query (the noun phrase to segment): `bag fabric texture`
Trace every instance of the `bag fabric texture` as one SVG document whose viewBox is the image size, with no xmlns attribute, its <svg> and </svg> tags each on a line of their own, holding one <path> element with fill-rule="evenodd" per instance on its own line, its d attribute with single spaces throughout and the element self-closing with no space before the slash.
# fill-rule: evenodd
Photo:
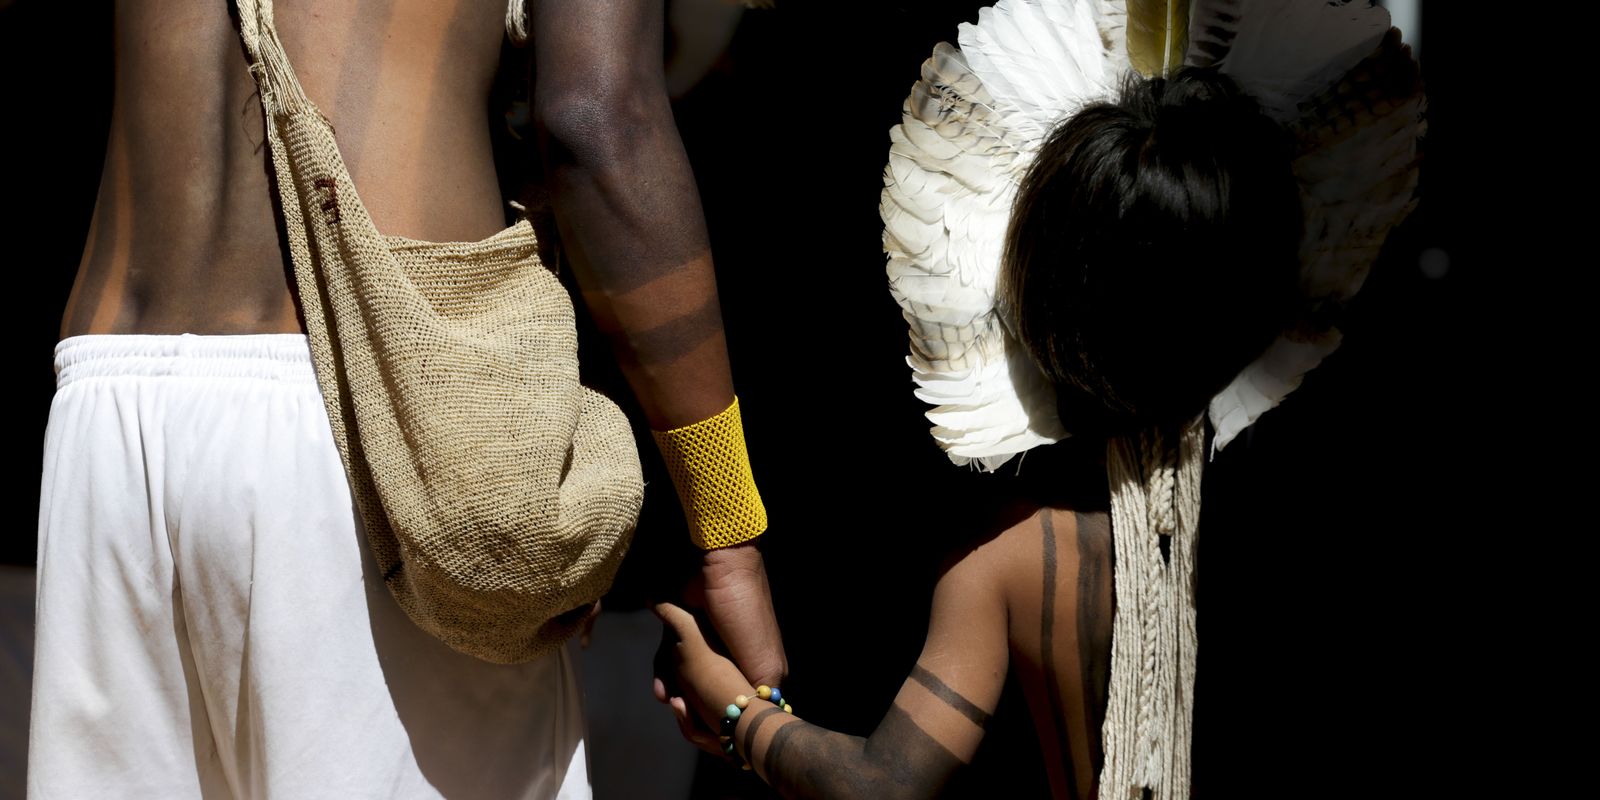
<svg viewBox="0 0 1600 800">
<path fill-rule="evenodd" d="M 456 650 L 496 663 L 524 662 L 552 650 L 577 631 L 585 609 L 608 590 L 631 538 L 644 492 L 637 451 L 627 419 L 609 399 L 579 384 L 573 305 L 563 286 L 540 262 L 534 232 L 526 218 L 480 242 L 436 243 L 379 234 L 362 204 L 336 145 L 334 129 L 301 88 L 274 28 L 271 0 L 237 0 L 241 33 L 263 105 L 272 167 L 317 379 L 369 542 L 388 589 L 415 623 Z"/>
</svg>

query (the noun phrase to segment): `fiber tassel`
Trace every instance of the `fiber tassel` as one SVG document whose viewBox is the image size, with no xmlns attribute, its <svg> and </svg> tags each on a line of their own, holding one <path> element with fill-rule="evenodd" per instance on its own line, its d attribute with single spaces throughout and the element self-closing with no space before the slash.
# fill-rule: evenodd
<svg viewBox="0 0 1600 800">
<path fill-rule="evenodd" d="M 1189 793 L 1189 760 L 1196 650 L 1194 589 L 1195 543 L 1200 507 L 1200 482 L 1204 448 L 1204 420 L 1200 416 L 1185 425 L 1177 443 L 1154 429 L 1132 437 L 1116 437 L 1108 444 L 1108 469 L 1112 494 L 1111 510 L 1115 552 L 1116 611 L 1113 623 L 1111 683 L 1103 732 L 1105 761 L 1100 781 L 1100 797 L 1137 800 L 1147 788 L 1156 800 L 1187 800 Z M 1162 537 L 1166 537 L 1170 556 L 1163 556 Z"/>
<path fill-rule="evenodd" d="M 528 38 L 528 14 L 526 4 L 528 0 L 508 0 L 505 24 L 508 36 L 513 43 L 519 45 L 524 44 Z"/>
</svg>

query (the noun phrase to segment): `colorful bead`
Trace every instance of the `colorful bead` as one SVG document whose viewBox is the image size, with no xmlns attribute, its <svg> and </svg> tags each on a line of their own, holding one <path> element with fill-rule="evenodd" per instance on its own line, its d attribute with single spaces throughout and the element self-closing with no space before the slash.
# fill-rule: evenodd
<svg viewBox="0 0 1600 800">
<path fill-rule="evenodd" d="M 792 714 L 792 707 L 788 704 L 784 704 L 782 707 L 784 712 Z"/>
<path fill-rule="evenodd" d="M 746 709 L 750 701 L 750 697 L 741 694 L 736 697 L 735 703 L 741 710 Z"/>
<path fill-rule="evenodd" d="M 757 687 L 757 695 L 760 699 L 767 700 L 772 696 L 773 690 L 767 686 L 762 685 Z"/>
<path fill-rule="evenodd" d="M 722 748 L 725 755 L 732 757 L 735 753 L 735 745 L 731 740 L 725 743 L 724 743 Z"/>
<path fill-rule="evenodd" d="M 782 705 L 782 695 L 778 687 L 772 687 L 770 690 L 770 695 L 767 699 L 776 705 Z"/>
<path fill-rule="evenodd" d="M 737 720 L 741 715 L 741 710 L 739 706 L 734 704 L 730 704 L 726 707 L 724 716 L 730 719 Z"/>
<path fill-rule="evenodd" d="M 734 733 L 737 726 L 738 720 L 732 718 L 724 717 L 721 721 L 720 732 L 723 737 L 731 737 Z"/>
</svg>

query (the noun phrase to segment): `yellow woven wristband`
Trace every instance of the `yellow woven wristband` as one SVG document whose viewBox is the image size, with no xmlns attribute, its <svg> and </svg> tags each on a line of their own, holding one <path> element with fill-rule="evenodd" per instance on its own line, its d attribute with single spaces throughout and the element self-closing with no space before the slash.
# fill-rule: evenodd
<svg viewBox="0 0 1600 800">
<path fill-rule="evenodd" d="M 738 401 L 736 396 L 731 405 L 719 414 L 696 423 L 664 432 L 651 432 L 669 470 L 687 519 L 691 540 L 701 549 L 716 549 L 750 541 L 764 532 L 767 526 L 767 514 L 755 485 L 744 439 Z"/>
</svg>

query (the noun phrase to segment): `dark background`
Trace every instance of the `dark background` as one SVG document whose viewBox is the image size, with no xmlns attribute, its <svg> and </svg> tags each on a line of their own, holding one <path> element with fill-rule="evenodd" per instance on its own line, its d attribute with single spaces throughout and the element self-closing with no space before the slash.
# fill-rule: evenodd
<svg viewBox="0 0 1600 800">
<path fill-rule="evenodd" d="M 1507 589 L 1483 568 L 1510 547 L 1485 527 L 1480 509 L 1510 486 L 1489 444 L 1500 398 L 1517 393 L 1515 352 L 1483 370 L 1486 352 L 1507 345 L 1507 274 L 1517 262 L 1485 218 L 1494 173 L 1480 113 L 1483 38 L 1469 35 L 1465 3 L 1423 2 L 1420 56 L 1430 104 L 1421 207 L 1396 233 L 1344 323 L 1345 345 L 1292 396 L 1207 466 L 1199 596 L 1201 633 L 1194 766 L 1198 797 L 1367 793 L 1394 764 L 1407 764 L 1418 789 L 1470 784 L 1480 773 L 1470 760 L 1484 713 L 1508 702 L 1504 695 L 1459 685 L 1498 648 L 1477 613 Z M 678 105 L 679 121 L 703 191 L 752 459 L 773 522 L 765 547 L 792 668 L 790 694 L 813 722 L 864 736 L 880 717 L 920 650 L 936 566 L 1017 483 L 1012 477 L 958 471 L 937 451 L 910 388 L 905 325 L 886 289 L 877 206 L 890 129 L 923 60 L 983 3 L 795 0 L 747 17 L 725 63 Z M 20 513 L 0 542 L 0 563 L 32 564 L 43 431 L 53 387 L 51 353 L 92 210 L 111 103 L 110 4 L 0 0 L 0 169 L 4 179 L 13 419 L 5 502 Z M 613 607 L 641 603 L 664 561 L 685 558 L 671 488 L 653 463 L 651 496 Z M 1023 698 L 1012 692 L 980 757 L 976 777 L 1007 781 L 1006 796 L 1038 794 L 1044 784 Z M 591 337 L 583 342 L 594 382 L 612 381 Z M 1421 268 L 1424 250 L 1441 251 L 1449 266 L 1435 278 Z"/>
</svg>

